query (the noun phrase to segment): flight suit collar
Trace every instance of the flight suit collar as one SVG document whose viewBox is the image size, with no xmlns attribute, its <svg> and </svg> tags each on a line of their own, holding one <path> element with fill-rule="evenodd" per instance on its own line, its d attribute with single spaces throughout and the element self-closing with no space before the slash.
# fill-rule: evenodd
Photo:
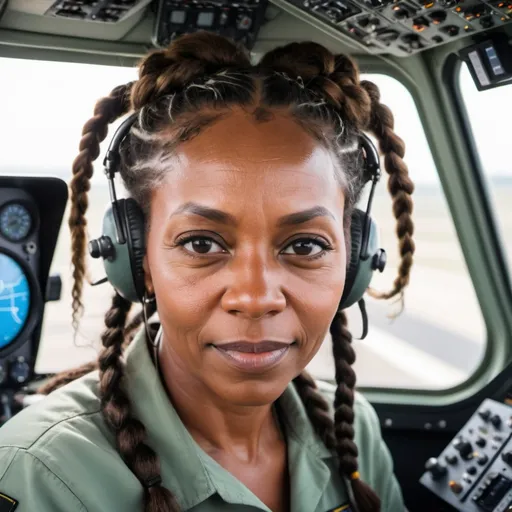
<svg viewBox="0 0 512 512">
<path fill-rule="evenodd" d="M 182 508 L 187 511 L 217 493 L 225 502 L 249 505 L 268 511 L 264 504 L 240 482 L 200 448 L 186 429 L 170 401 L 149 353 L 144 330 L 140 330 L 126 351 L 125 385 L 132 402 L 134 415 L 142 421 L 148 433 L 148 443 L 160 457 L 163 484 L 172 490 Z M 315 511 L 323 493 L 329 482 L 331 471 L 326 462 L 334 456 L 315 433 L 296 390 L 291 383 L 277 402 L 283 419 L 288 448 L 288 461 L 291 484 L 291 509 L 295 511 Z"/>
</svg>

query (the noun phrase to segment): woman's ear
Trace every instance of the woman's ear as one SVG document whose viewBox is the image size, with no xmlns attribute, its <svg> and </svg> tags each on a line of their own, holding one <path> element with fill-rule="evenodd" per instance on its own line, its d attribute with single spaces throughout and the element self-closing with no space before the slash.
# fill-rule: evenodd
<svg viewBox="0 0 512 512">
<path fill-rule="evenodd" d="M 149 296 L 153 296 L 154 294 L 154 288 L 149 266 L 147 254 L 144 257 L 143 261 L 144 277 L 145 288 Z"/>
</svg>

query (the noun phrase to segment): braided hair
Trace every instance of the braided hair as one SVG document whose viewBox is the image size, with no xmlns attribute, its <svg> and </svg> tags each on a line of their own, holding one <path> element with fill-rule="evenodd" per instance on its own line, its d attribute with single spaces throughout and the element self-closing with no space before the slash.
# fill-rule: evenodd
<svg viewBox="0 0 512 512">
<path fill-rule="evenodd" d="M 404 143 L 393 131 L 392 111 L 380 103 L 378 88 L 372 82 L 360 81 L 358 68 L 352 59 L 344 55 L 334 55 L 322 46 L 311 42 L 291 43 L 266 53 L 258 65 L 252 66 L 247 50 L 228 39 L 206 32 L 198 32 L 179 37 L 166 49 L 152 52 L 141 61 L 138 81 L 115 88 L 107 97 L 98 101 L 93 116 L 84 126 L 79 153 L 73 164 L 73 178 L 70 185 L 72 207 L 69 221 L 72 237 L 73 290 L 73 325 L 77 328 L 83 309 L 82 290 L 86 272 L 85 260 L 87 195 L 93 170 L 92 163 L 98 156 L 100 142 L 106 138 L 108 125 L 131 110 L 139 112 L 138 119 L 122 145 L 120 173 L 127 191 L 141 206 L 148 221 L 151 191 L 165 178 L 165 171 L 151 165 L 151 161 L 168 157 L 181 142 L 195 136 L 235 106 L 251 109 L 255 122 L 266 122 L 272 109 L 281 109 L 330 151 L 339 164 L 336 179 L 345 192 L 344 228 L 348 247 L 350 247 L 350 217 L 364 187 L 363 162 L 358 142 L 361 131 L 369 131 L 378 139 L 386 170 L 389 175 L 388 188 L 392 198 L 401 258 L 397 276 L 390 291 L 373 295 L 381 298 L 402 297 L 404 287 L 408 284 L 414 250 L 411 195 L 413 188 L 404 160 Z M 105 318 L 106 329 L 102 337 L 103 349 L 97 361 L 57 376 L 40 391 L 46 393 L 98 367 L 102 413 L 106 422 L 116 435 L 118 451 L 144 487 L 144 511 L 149 512 L 178 512 L 179 507 L 171 491 L 162 486 L 158 456 L 146 443 L 145 426 L 131 414 L 130 401 L 122 386 L 123 372 L 122 351 L 144 319 L 138 314 L 126 325 L 131 304 L 116 294 Z M 330 450 L 338 454 L 340 475 L 350 479 L 359 512 L 379 512 L 380 500 L 374 491 L 362 481 L 358 472 L 358 450 L 354 440 L 354 392 L 356 377 L 352 366 L 355 355 L 345 313 L 338 309 L 330 327 L 336 371 L 336 387 L 333 419 L 327 403 L 316 387 L 314 380 L 304 371 L 293 380 L 316 432 Z"/>
</svg>

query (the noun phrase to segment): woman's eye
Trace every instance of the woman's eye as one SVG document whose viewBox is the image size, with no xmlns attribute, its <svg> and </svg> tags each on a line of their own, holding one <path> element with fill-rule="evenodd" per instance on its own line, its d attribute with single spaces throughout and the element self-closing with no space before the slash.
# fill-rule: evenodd
<svg viewBox="0 0 512 512">
<path fill-rule="evenodd" d="M 317 240 L 309 239 L 300 239 L 293 242 L 285 249 L 284 254 L 291 254 L 299 256 L 312 256 L 317 255 L 328 249 L 328 245 L 323 242 Z M 291 249 L 296 252 L 288 252 L 288 249 Z"/>
<path fill-rule="evenodd" d="M 179 242 L 179 245 L 181 245 L 187 250 L 192 253 L 201 254 L 217 254 L 225 251 L 220 245 L 212 239 L 207 237 L 202 237 L 196 236 L 184 239 Z M 217 251 L 213 250 L 215 247 L 220 248 Z"/>
<path fill-rule="evenodd" d="M 208 237 L 200 236 L 188 236 L 177 242 L 178 245 L 183 246 L 190 255 L 204 255 L 225 253 L 226 251 L 219 243 Z M 330 248 L 327 243 L 317 239 L 305 238 L 298 239 L 289 244 L 281 254 L 310 257 L 323 255 Z"/>
</svg>

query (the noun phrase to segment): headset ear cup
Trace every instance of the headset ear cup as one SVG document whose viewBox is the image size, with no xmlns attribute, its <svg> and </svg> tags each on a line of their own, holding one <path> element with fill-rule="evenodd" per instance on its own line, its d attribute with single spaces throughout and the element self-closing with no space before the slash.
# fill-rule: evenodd
<svg viewBox="0 0 512 512">
<path fill-rule="evenodd" d="M 121 199 L 116 202 L 122 230 L 126 239 L 126 243 L 118 243 L 116 227 L 112 205 L 107 210 L 103 219 L 103 236 L 99 239 L 94 241 L 93 246 L 101 242 L 107 245 L 107 254 L 103 254 L 103 262 L 108 281 L 121 296 L 132 302 L 142 302 L 145 289 L 143 263 L 145 251 L 144 222 L 140 208 L 133 199 Z M 100 257 L 99 253 L 92 257 Z"/>
<path fill-rule="evenodd" d="M 142 301 L 145 291 L 144 273 L 143 262 L 145 254 L 145 244 L 144 221 L 142 210 L 136 201 L 132 197 L 118 201 L 122 203 L 121 211 L 124 213 L 120 216 L 124 219 L 127 236 L 127 242 L 129 247 L 131 270 L 135 290 L 138 298 Z"/>
<path fill-rule="evenodd" d="M 349 305 L 347 299 L 349 299 L 357 276 L 360 259 L 364 224 L 365 212 L 355 208 L 351 218 L 350 237 L 351 246 L 350 257 L 347 267 L 345 281 L 345 286 L 339 308 L 344 309 L 353 304 L 353 300 Z"/>
</svg>

